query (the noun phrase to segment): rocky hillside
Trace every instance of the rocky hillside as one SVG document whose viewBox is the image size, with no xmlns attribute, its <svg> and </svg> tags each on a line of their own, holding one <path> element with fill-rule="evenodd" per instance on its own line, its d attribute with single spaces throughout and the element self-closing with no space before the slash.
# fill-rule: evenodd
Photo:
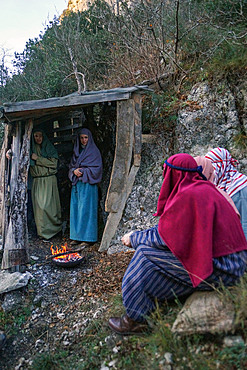
<svg viewBox="0 0 247 370">
<path fill-rule="evenodd" d="M 27 268 L 32 277 L 27 287 L 0 296 L 0 328 L 6 330 L 7 342 L 0 354 L 0 368 L 4 370 L 11 369 L 98 369 L 102 370 L 117 369 L 174 369 L 178 370 L 186 368 L 201 369 L 201 363 L 205 364 L 204 369 L 245 369 L 247 364 L 246 349 L 246 340 L 242 330 L 246 327 L 242 321 L 240 334 L 231 330 L 227 320 L 227 330 L 235 335 L 213 336 L 193 340 L 186 336 L 186 340 L 172 335 L 170 329 L 177 311 L 177 307 L 169 305 L 166 313 L 159 316 L 154 333 L 142 338 L 121 338 L 109 330 L 107 323 L 109 317 L 120 313 L 123 309 L 119 302 L 122 278 L 133 252 L 110 255 L 99 253 L 97 244 L 83 249 L 84 263 L 70 270 L 61 268 L 51 263 L 49 246 L 34 237 L 30 241 L 31 265 Z M 120 239 L 123 234 L 131 230 L 148 228 L 158 222 L 154 215 L 162 181 L 162 164 L 164 159 L 177 152 L 187 152 L 193 155 L 204 155 L 210 147 L 221 146 L 227 147 L 240 163 L 240 170 L 247 174 L 246 145 L 246 88 L 244 83 L 233 88 L 227 85 L 214 86 L 204 82 L 195 84 L 178 112 L 178 118 L 174 125 L 172 138 L 171 132 L 165 131 L 144 137 L 141 166 L 118 229 L 108 253 L 123 249 Z M 237 298 L 237 306 L 246 308 L 246 289 L 240 286 L 241 293 Z M 69 235 L 65 235 L 62 242 L 69 242 Z M 53 240 L 60 245 L 62 240 Z M 193 320 L 197 316 L 193 312 Z M 202 312 L 196 308 L 196 313 Z M 236 366 L 231 365 L 236 361 Z"/>
<path fill-rule="evenodd" d="M 158 220 L 152 215 L 156 210 L 157 201 L 162 181 L 162 162 L 168 157 L 178 152 L 185 152 L 194 156 L 201 155 L 205 155 L 210 148 L 219 146 L 227 148 L 236 159 L 240 162 L 239 171 L 247 174 L 247 138 L 245 133 L 247 132 L 247 118 L 246 83 L 242 83 L 238 86 L 232 87 L 224 83 L 212 87 L 209 83 L 204 82 L 202 83 L 197 83 L 191 90 L 178 114 L 178 118 L 175 124 L 174 130 L 175 134 L 171 138 L 169 132 L 161 132 L 153 138 L 151 142 L 144 142 L 143 147 L 141 167 L 138 174 L 131 194 L 129 198 L 120 224 L 110 249 L 109 253 L 113 252 L 116 248 L 120 248 L 121 242 L 121 236 L 125 233 L 135 229 L 144 229 L 155 225 Z"/>
</svg>

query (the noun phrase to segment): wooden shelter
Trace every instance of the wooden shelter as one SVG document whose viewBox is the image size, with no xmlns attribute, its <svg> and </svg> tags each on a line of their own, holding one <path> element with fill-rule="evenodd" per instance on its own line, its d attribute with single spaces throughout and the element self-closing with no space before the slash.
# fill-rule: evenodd
<svg viewBox="0 0 247 370">
<path fill-rule="evenodd" d="M 114 131 L 114 156 L 105 196 L 105 209 L 107 216 L 99 251 L 107 250 L 115 233 L 123 212 L 128 197 L 131 191 L 141 160 L 141 137 L 142 133 L 141 116 L 142 109 L 141 94 L 149 89 L 145 85 L 132 87 L 72 94 L 64 97 L 9 103 L 5 103 L 0 109 L 0 118 L 5 124 L 4 139 L 1 152 L 0 170 L 1 174 L 0 193 L 0 210 L 1 214 L 0 233 L 3 239 L 4 252 L 2 263 L 2 269 L 18 270 L 19 266 L 26 264 L 28 260 L 27 196 L 30 143 L 32 129 L 37 126 L 43 129 L 57 148 L 59 153 L 72 153 L 73 141 L 76 135 L 76 130 L 81 127 L 88 127 L 94 134 L 100 129 L 102 134 L 106 128 L 101 126 L 101 122 L 95 122 L 90 113 L 94 107 L 104 105 L 114 107 L 116 122 Z M 6 158 L 6 151 L 11 148 L 13 155 L 11 163 Z M 87 123 L 85 125 L 85 115 Z"/>
</svg>

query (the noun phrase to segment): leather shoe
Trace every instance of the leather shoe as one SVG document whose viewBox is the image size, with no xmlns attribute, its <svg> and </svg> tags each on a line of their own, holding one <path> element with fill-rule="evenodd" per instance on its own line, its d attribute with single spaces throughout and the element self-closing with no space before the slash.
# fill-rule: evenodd
<svg viewBox="0 0 247 370">
<path fill-rule="evenodd" d="M 73 246 L 77 245 L 81 243 L 81 241 L 73 240 L 70 242 L 71 247 L 72 246 Z"/>
<path fill-rule="evenodd" d="M 108 324 L 111 329 L 118 334 L 123 335 L 129 335 L 138 334 L 142 333 L 147 330 L 147 324 L 143 323 L 139 323 L 129 318 L 126 314 L 121 317 L 114 317 L 110 318 Z"/>
</svg>

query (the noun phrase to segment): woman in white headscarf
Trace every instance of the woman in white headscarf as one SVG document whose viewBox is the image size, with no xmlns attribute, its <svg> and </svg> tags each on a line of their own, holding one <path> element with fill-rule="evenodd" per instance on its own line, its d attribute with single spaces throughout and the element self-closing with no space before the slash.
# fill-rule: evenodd
<svg viewBox="0 0 247 370">
<path fill-rule="evenodd" d="M 247 176 L 239 172 L 236 167 L 238 165 L 238 161 L 232 157 L 228 150 L 219 147 L 213 149 L 206 154 L 205 157 L 210 160 L 213 166 L 215 174 L 214 182 L 216 186 L 220 189 L 224 191 L 230 196 L 239 212 L 241 219 L 241 223 L 247 240 Z"/>
</svg>

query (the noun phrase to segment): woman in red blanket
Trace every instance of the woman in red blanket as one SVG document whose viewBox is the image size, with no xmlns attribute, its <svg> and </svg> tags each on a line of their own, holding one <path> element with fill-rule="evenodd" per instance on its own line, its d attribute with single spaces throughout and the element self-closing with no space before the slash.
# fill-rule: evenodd
<svg viewBox="0 0 247 370">
<path fill-rule="evenodd" d="M 136 231 L 129 236 L 122 238 L 125 244 L 131 246 L 135 249 L 135 253 L 125 273 L 122 284 L 123 303 L 127 313 L 122 317 L 117 317 L 109 319 L 109 325 L 112 330 L 123 335 L 138 333 L 144 330 L 147 316 L 155 309 L 156 300 L 160 302 L 191 294 L 197 290 L 210 290 L 222 283 L 226 286 L 235 284 L 244 273 L 247 259 L 247 244 L 239 218 L 231 205 L 217 190 L 213 184 L 202 175 L 202 167 L 198 166 L 194 158 L 187 154 L 176 154 L 165 161 L 163 174 L 164 178 L 159 197 L 156 216 L 160 216 L 159 222 L 157 226 L 145 231 Z"/>
</svg>

